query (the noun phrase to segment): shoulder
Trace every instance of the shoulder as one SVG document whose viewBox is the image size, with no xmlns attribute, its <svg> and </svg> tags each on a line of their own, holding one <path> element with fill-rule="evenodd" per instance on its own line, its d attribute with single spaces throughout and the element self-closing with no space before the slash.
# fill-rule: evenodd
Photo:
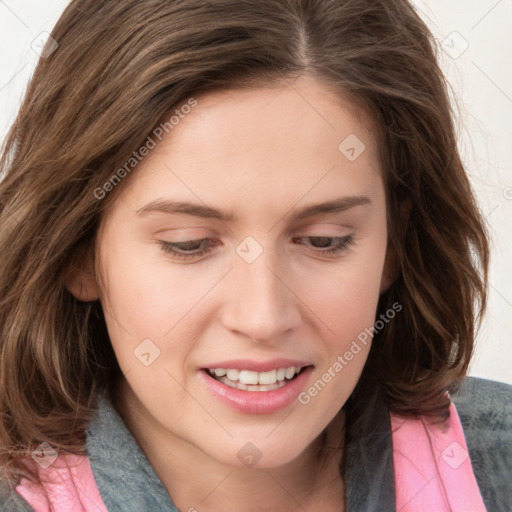
<svg viewBox="0 0 512 512">
<path fill-rule="evenodd" d="M 464 428 L 465 436 L 471 435 L 475 432 L 485 433 L 484 438 L 491 442 L 510 441 L 512 422 L 512 385 L 495 381 L 473 377 L 466 377 L 451 396 L 452 402 L 454 403 Z"/>
<path fill-rule="evenodd" d="M 512 385 L 497 381 L 474 377 L 466 377 L 459 385 L 457 389 L 452 395 L 453 400 L 462 403 L 470 399 L 475 400 L 479 406 L 484 407 L 499 405 L 508 405 L 512 399 Z"/>
<path fill-rule="evenodd" d="M 459 416 L 463 429 L 474 473 L 487 508 L 497 512 L 512 510 L 512 489 L 510 485 L 510 474 L 512 474 L 512 385 L 490 380 L 472 377 L 467 377 L 452 394 L 451 398 Z"/>
</svg>

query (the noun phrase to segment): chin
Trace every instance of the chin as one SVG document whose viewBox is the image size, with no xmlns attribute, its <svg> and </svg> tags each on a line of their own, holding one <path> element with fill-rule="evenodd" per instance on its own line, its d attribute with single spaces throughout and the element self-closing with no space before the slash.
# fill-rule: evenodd
<svg viewBox="0 0 512 512">
<path fill-rule="evenodd" d="M 226 450 L 216 454 L 211 454 L 219 463 L 236 468 L 259 469 L 271 469 L 281 467 L 293 461 L 299 457 L 306 447 L 302 447 L 295 442 L 289 444 L 269 443 L 268 440 L 261 439 L 252 441 L 242 442 L 235 440 L 233 450 L 235 455 L 233 458 L 233 452 Z M 286 439 L 289 443 L 290 438 Z"/>
</svg>

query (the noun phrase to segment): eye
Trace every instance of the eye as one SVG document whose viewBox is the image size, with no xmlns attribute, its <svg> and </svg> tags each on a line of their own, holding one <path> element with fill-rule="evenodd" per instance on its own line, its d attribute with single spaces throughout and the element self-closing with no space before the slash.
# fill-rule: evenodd
<svg viewBox="0 0 512 512">
<path fill-rule="evenodd" d="M 323 255 L 335 255 L 347 249 L 349 245 L 354 244 L 354 239 L 353 235 L 348 235 L 344 237 L 330 237 L 326 236 L 316 237 L 304 237 L 302 238 L 312 241 L 316 241 L 311 245 L 315 248 L 320 248 L 321 250 L 316 251 Z M 332 244 L 334 241 L 334 245 Z"/>
<path fill-rule="evenodd" d="M 207 254 L 212 250 L 216 243 L 211 243 L 211 239 L 207 238 L 186 241 L 180 242 L 170 242 L 159 240 L 158 242 L 164 252 L 170 254 L 174 257 L 178 258 L 187 259 L 197 258 Z M 347 249 L 349 245 L 354 243 L 354 238 L 352 234 L 344 237 L 330 237 L 326 236 L 316 237 L 311 236 L 295 238 L 293 240 L 300 240 L 304 239 L 312 241 L 314 244 L 303 244 L 318 250 L 314 252 L 329 256 L 338 254 Z"/>
<path fill-rule="evenodd" d="M 192 240 L 181 242 L 174 242 L 158 241 L 163 251 L 179 258 L 189 258 L 202 256 L 209 252 L 213 248 L 211 247 L 205 246 L 205 242 L 207 242 L 211 239 L 205 238 L 204 239 Z"/>
</svg>

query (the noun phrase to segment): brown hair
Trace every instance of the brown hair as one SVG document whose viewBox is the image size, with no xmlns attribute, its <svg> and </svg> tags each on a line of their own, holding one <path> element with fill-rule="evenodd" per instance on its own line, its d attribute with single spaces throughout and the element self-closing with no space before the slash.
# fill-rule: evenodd
<svg viewBox="0 0 512 512">
<path fill-rule="evenodd" d="M 20 110 L 6 140 L 1 159 L 0 208 L 0 246 L 4 248 L 0 273 L 0 464 L 10 484 L 25 476 L 36 482 L 39 477 L 21 462 L 43 440 L 60 449 L 84 455 L 85 430 L 101 390 L 111 391 L 121 373 L 109 340 L 100 302 L 80 302 L 66 289 L 65 273 L 92 251 L 102 212 L 114 200 L 129 176 L 101 201 L 94 195 L 143 144 L 147 137 L 182 101 L 216 89 L 268 86 L 309 72 L 341 95 L 351 95 L 363 104 L 378 127 L 388 206 L 389 241 L 396 254 L 396 280 L 380 298 L 377 317 L 398 302 L 404 309 L 381 331 L 375 334 L 368 362 L 351 400 L 373 393 L 377 381 L 393 412 L 406 415 L 423 414 L 440 417 L 447 414 L 447 399 L 442 395 L 466 374 L 473 349 L 475 331 L 486 305 L 488 251 L 487 235 L 458 152 L 445 80 L 436 62 L 436 48 L 431 33 L 406 0 L 168 0 L 124 1 L 72 0 L 51 34 L 59 46 L 53 53 L 39 61 Z M 409 209 L 406 223 L 403 208 Z"/>
</svg>

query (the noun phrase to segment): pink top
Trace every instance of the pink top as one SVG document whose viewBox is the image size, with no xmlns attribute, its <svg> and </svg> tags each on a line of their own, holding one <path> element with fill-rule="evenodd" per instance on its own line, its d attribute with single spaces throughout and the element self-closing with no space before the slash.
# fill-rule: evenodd
<svg viewBox="0 0 512 512">
<path fill-rule="evenodd" d="M 15 489 L 17 493 L 23 497 L 36 512 L 109 512 L 103 502 L 96 484 L 87 456 L 80 456 L 67 453 L 60 454 L 48 469 L 39 468 L 39 473 L 42 477 L 52 481 L 45 484 L 44 489 L 48 495 L 44 496 L 41 492 L 41 488 L 24 478 Z"/>
<path fill-rule="evenodd" d="M 403 419 L 391 414 L 393 454 L 395 473 L 396 512 L 487 512 L 485 507 L 472 468 L 460 420 L 455 407 L 450 404 L 450 418 L 442 427 L 428 424 L 423 418 L 415 419 Z M 90 466 L 88 457 L 62 453 L 47 470 L 39 469 L 40 474 L 54 482 L 45 484 L 46 497 L 42 495 L 39 488 L 24 478 L 15 489 L 37 512 L 108 512 L 102 500 Z"/>
<path fill-rule="evenodd" d="M 482 512 L 486 511 L 472 468 L 460 420 L 453 402 L 450 406 L 450 418 L 441 426 L 430 425 L 423 419 L 403 419 L 391 414 L 391 422 L 395 478 L 396 512 Z"/>
</svg>

